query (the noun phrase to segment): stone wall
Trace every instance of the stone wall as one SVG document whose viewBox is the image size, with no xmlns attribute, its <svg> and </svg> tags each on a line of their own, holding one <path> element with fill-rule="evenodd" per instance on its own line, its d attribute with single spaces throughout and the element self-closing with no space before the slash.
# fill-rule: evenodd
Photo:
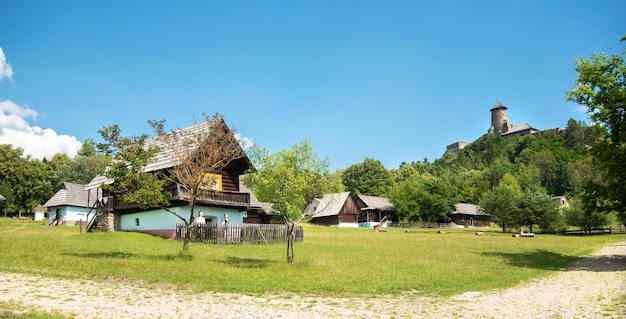
<svg viewBox="0 0 626 319">
<path fill-rule="evenodd" d="M 119 231 L 120 217 L 110 212 L 99 212 L 97 216 L 97 229 L 103 231 Z"/>
</svg>

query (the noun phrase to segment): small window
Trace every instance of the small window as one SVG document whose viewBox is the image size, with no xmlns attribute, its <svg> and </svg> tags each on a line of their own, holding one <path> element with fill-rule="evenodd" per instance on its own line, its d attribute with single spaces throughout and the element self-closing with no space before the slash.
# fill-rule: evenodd
<svg viewBox="0 0 626 319">
<path fill-rule="evenodd" d="M 139 218 L 135 218 L 135 222 L 136 226 L 140 226 L 140 223 Z"/>
<path fill-rule="evenodd" d="M 205 173 L 203 179 L 203 184 L 204 184 L 203 188 L 213 190 L 222 190 L 222 175 L 218 174 Z"/>
<path fill-rule="evenodd" d="M 242 213 L 242 217 L 245 218 L 249 217 L 247 215 L 247 211 L 243 211 Z"/>
</svg>

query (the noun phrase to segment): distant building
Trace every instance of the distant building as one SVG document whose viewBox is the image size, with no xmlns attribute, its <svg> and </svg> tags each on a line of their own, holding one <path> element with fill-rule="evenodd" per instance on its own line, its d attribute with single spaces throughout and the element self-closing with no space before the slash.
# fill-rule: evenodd
<svg viewBox="0 0 626 319">
<path fill-rule="evenodd" d="M 491 125 L 488 132 L 505 137 L 515 136 L 519 135 L 523 135 L 536 134 L 538 130 L 526 123 L 515 125 L 511 123 L 508 117 L 507 107 L 502 104 L 498 101 L 496 102 L 490 111 L 491 113 Z"/>
<path fill-rule="evenodd" d="M 558 204 L 560 208 L 568 208 L 570 205 L 568 199 L 565 197 L 567 196 L 556 196 L 552 197 L 552 200 Z"/>
<path fill-rule="evenodd" d="M 451 144 L 447 145 L 446 149 L 450 152 L 457 153 L 457 154 L 466 146 L 470 144 L 470 142 L 458 141 Z"/>
</svg>

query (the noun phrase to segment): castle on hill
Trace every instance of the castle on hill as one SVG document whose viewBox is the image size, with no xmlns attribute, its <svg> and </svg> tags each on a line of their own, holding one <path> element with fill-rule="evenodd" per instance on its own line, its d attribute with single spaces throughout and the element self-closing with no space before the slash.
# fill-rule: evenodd
<svg viewBox="0 0 626 319">
<path fill-rule="evenodd" d="M 502 104 L 497 100 L 493 107 L 491 109 L 491 125 L 487 133 L 490 134 L 495 134 L 506 138 L 514 136 L 518 136 L 534 134 L 541 132 L 527 123 L 523 123 L 515 125 L 509 120 L 508 116 L 507 107 Z M 447 145 L 446 150 L 452 152 L 457 153 L 472 142 L 457 141 L 451 144 Z M 561 131 L 561 129 L 557 127 L 557 128 L 546 131 L 556 131 L 557 133 Z"/>
</svg>

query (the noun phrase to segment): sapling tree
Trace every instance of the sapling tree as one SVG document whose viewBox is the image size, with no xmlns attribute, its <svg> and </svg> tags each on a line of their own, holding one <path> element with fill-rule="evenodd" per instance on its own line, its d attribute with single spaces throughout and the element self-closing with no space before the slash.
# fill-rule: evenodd
<svg viewBox="0 0 626 319">
<path fill-rule="evenodd" d="M 321 198 L 325 194 L 341 191 L 343 187 L 338 173 L 329 171 L 330 162 L 328 158 L 320 159 L 309 141 L 306 140 L 300 143 L 293 145 L 291 149 L 270 153 L 267 149 L 254 146 L 250 151 L 250 157 L 256 170 L 247 175 L 244 182 L 252 189 L 259 200 L 273 203 L 272 209 L 273 213 L 281 216 L 288 227 L 287 260 L 291 264 L 295 259 L 295 251 L 294 246 L 295 232 L 300 222 L 306 217 L 303 213 L 308 203 L 317 198 Z"/>
</svg>

